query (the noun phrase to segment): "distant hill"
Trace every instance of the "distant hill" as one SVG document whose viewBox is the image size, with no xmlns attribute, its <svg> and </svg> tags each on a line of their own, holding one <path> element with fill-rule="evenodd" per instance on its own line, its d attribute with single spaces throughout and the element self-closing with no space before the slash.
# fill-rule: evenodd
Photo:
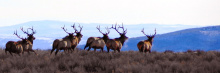
<svg viewBox="0 0 220 73">
<path fill-rule="evenodd" d="M 157 34 L 154 40 L 152 50 L 157 51 L 163 51 L 168 50 L 177 51 L 175 52 L 187 51 L 188 49 L 195 50 L 206 50 L 204 51 L 216 50 L 220 51 L 220 26 L 212 26 L 208 27 L 196 28 L 182 30 L 169 33 L 158 35 Z M 143 37 L 131 38 L 125 44 L 125 45 L 122 50 L 138 50 L 136 45 L 137 45 L 138 42 L 142 40 L 146 40 L 148 38 L 144 36 Z M 150 32 L 145 32 L 148 33 Z"/>
<path fill-rule="evenodd" d="M 45 20 L 43 21 L 33 21 L 19 24 L 11 26 L 0 27 L 0 47 L 5 47 L 6 42 L 10 40 L 16 41 L 20 40 L 14 35 L 13 34 L 15 30 L 17 30 L 19 35 L 23 36 L 21 37 L 26 37 L 26 35 L 21 32 L 20 27 L 22 27 L 25 29 L 33 26 L 37 33 L 34 35 L 36 38 L 36 40 L 34 40 L 34 44 L 33 48 L 35 49 L 39 48 L 40 49 L 51 49 L 52 45 L 54 39 L 59 39 L 67 35 L 61 28 L 62 27 L 65 25 L 65 28 L 66 26 L 68 32 L 72 32 L 74 31 L 70 26 L 74 24 L 74 22 L 56 21 L 49 20 Z M 158 34 L 162 34 L 175 31 L 184 29 L 189 28 L 197 27 L 199 26 L 185 25 L 179 25 L 181 24 L 175 25 L 169 25 L 151 24 L 136 24 L 134 25 L 124 25 L 125 28 L 127 28 L 127 33 L 126 35 L 130 38 L 128 41 L 128 45 L 130 40 L 134 39 L 136 39 L 132 37 L 138 37 L 143 35 L 140 31 L 144 28 L 145 28 L 145 32 L 150 34 L 153 33 L 154 33 L 154 29 L 156 28 Z M 100 25 L 102 31 L 105 31 L 105 27 L 110 27 L 113 25 L 111 24 L 88 23 L 80 23 L 81 26 L 83 26 L 83 30 L 82 31 L 83 37 L 81 43 L 80 41 L 80 45 L 84 47 L 83 45 L 86 43 L 87 38 L 92 36 L 95 37 L 99 37 L 103 35 L 101 34 L 100 34 L 96 28 L 96 26 Z M 116 31 L 112 30 L 111 31 L 109 35 L 110 38 L 114 38 L 119 37 L 118 33 Z M 121 49 L 124 50 L 136 50 L 136 46 L 131 46 L 129 45 L 127 49 Z M 142 37 L 144 39 L 140 39 L 140 40 L 144 40 L 146 38 Z M 78 26 L 78 23 L 76 23 L 76 26 Z M 138 41 L 140 41 L 139 40 L 135 40 Z M 136 45 L 136 44 L 137 43 L 133 44 Z M 126 24 L 125 22 L 124 24 Z M 156 44 L 156 41 L 155 42 Z M 125 45 L 126 47 L 126 44 Z"/>
</svg>

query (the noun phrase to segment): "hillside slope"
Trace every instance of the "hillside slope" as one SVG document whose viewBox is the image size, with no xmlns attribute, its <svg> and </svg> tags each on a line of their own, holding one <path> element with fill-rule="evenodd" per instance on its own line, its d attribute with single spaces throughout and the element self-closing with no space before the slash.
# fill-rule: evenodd
<svg viewBox="0 0 220 73">
<path fill-rule="evenodd" d="M 211 27 L 195 28 L 189 29 L 173 32 L 160 35 L 156 35 L 155 40 L 154 38 L 153 46 L 152 50 L 159 51 L 172 50 L 177 52 L 189 50 L 187 49 L 196 50 L 198 49 L 207 51 L 214 50 L 220 50 L 220 26 L 209 26 Z M 136 46 L 138 42 L 142 40 L 146 40 L 148 38 L 144 36 L 143 37 L 131 38 L 128 41 L 125 45 L 123 50 L 138 50 Z M 125 46 L 128 45 L 130 46 Z M 146 33 L 148 33 L 147 31 Z"/>
</svg>

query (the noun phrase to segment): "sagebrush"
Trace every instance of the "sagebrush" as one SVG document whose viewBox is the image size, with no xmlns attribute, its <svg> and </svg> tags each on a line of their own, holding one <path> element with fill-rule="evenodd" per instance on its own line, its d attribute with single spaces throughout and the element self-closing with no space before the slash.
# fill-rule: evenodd
<svg viewBox="0 0 220 73">
<path fill-rule="evenodd" d="M 0 49 L 0 73 L 82 73 L 86 72 L 113 73 L 126 73 L 130 72 L 135 73 L 220 73 L 220 52 L 212 51 L 207 52 L 201 51 L 189 51 L 185 52 L 175 53 L 171 51 L 163 52 L 142 53 L 135 51 L 127 51 L 118 53 L 110 52 L 111 53 L 101 52 L 87 51 L 81 50 L 77 50 L 72 53 L 69 53 L 59 52 L 56 57 L 54 54 L 50 55 L 50 50 L 46 51 L 38 50 L 35 51 L 39 54 L 38 56 L 33 53 L 30 54 L 26 53 L 22 54 L 24 55 L 19 56 L 15 54 L 12 56 L 9 54 L 6 55 L 3 49 Z"/>
</svg>

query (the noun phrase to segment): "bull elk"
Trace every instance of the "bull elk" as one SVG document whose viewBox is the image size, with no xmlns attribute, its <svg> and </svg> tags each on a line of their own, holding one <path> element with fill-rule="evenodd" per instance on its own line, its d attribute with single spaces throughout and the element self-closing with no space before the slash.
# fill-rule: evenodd
<svg viewBox="0 0 220 73">
<path fill-rule="evenodd" d="M 81 39 L 83 36 L 81 33 L 83 26 L 80 26 L 80 23 L 78 27 L 80 28 L 79 32 L 75 27 L 75 23 L 73 26 L 70 26 L 74 28 L 72 29 L 74 29 L 76 34 L 74 40 L 73 38 L 70 50 L 73 51 L 71 50 L 75 51 L 74 50 L 77 46 L 81 40 Z"/>
<path fill-rule="evenodd" d="M 29 45 L 30 44 L 32 43 L 29 43 L 27 39 L 26 38 L 22 38 L 17 34 L 17 30 L 15 33 L 14 31 L 14 35 L 15 35 L 20 39 L 22 40 L 15 42 L 17 41 L 9 41 L 6 43 L 6 47 L 5 52 L 7 55 L 7 50 L 13 57 L 12 53 L 15 53 L 19 55 L 20 57 L 20 53 L 23 53 L 23 49 L 27 48 Z"/>
<path fill-rule="evenodd" d="M 147 50 L 150 54 L 151 52 L 151 51 L 153 39 L 155 37 L 156 33 L 156 28 L 155 30 L 155 34 L 153 35 L 146 35 L 144 31 L 144 27 L 142 31 L 141 31 L 144 35 L 148 37 L 148 39 L 146 40 L 140 41 L 137 45 L 138 48 L 140 52 L 145 52 L 146 54 Z"/>
<path fill-rule="evenodd" d="M 56 50 L 55 54 L 56 56 L 59 50 L 64 50 L 64 51 L 69 49 L 70 48 L 71 48 L 72 41 L 75 37 L 73 34 L 75 33 L 71 33 L 67 32 L 67 29 L 65 29 L 65 24 L 64 27 L 60 27 L 68 34 L 70 34 L 65 37 L 61 39 L 55 39 L 53 43 L 53 48 L 52 46 L 51 55 L 52 53 L 56 48 Z"/>
<path fill-rule="evenodd" d="M 117 50 L 119 53 L 121 49 L 124 44 L 124 42 L 128 39 L 127 35 L 126 37 L 127 29 L 125 31 L 123 24 L 121 25 L 123 26 L 118 26 L 118 27 L 117 29 L 117 24 L 115 24 L 115 27 L 112 25 L 111 29 L 115 29 L 119 34 L 121 36 L 118 38 L 113 39 L 109 39 L 106 44 L 108 53 L 110 49 L 114 50 L 115 52 Z M 121 33 L 121 31 L 120 33 L 118 29 L 120 28 L 124 31 Z"/>
<path fill-rule="evenodd" d="M 98 27 L 97 25 L 97 28 L 102 35 L 103 33 L 103 37 L 89 37 L 87 41 L 86 46 L 85 45 L 84 50 L 88 47 L 89 47 L 88 51 L 92 48 L 94 48 L 94 51 L 96 51 L 96 49 L 101 49 L 102 53 L 105 45 L 105 41 L 106 43 L 109 38 L 108 35 L 110 32 L 108 28 L 106 28 L 107 32 L 108 33 L 104 33 L 100 30 L 100 26 Z"/>
<path fill-rule="evenodd" d="M 27 34 L 28 38 L 27 39 L 30 44 L 29 45 L 27 48 L 24 48 L 24 51 L 29 53 L 30 55 L 30 51 L 36 53 L 34 54 L 39 55 L 32 49 L 33 47 L 33 42 L 35 39 L 36 38 L 32 35 L 36 34 L 36 31 L 34 31 L 33 26 L 32 28 L 28 28 L 27 31 L 24 31 L 23 28 L 19 28 L 23 31 L 23 33 Z M 28 29 L 29 29 L 33 32 L 29 34 L 28 31 Z M 23 47 L 24 47 L 24 46 L 23 45 Z"/>
</svg>

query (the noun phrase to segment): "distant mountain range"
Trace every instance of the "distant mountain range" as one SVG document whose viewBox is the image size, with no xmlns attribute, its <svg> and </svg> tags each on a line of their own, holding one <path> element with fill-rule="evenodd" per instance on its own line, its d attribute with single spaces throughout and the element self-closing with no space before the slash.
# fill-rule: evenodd
<svg viewBox="0 0 220 73">
<path fill-rule="evenodd" d="M 152 50 L 157 51 L 173 50 L 174 51 L 185 51 L 188 49 L 197 50 L 195 49 L 207 50 L 205 51 L 214 50 L 219 50 L 220 46 L 218 46 L 220 39 L 217 38 L 220 36 L 220 26 L 214 26 L 198 28 L 201 26 L 183 25 L 170 25 L 150 24 L 136 24 L 134 25 L 124 25 L 125 29 L 126 27 L 128 31 L 128 33 L 126 34 L 129 38 L 125 44 L 122 49 L 122 51 L 133 50 L 137 51 L 138 50 L 136 46 L 139 41 L 148 39 L 140 32 L 144 27 L 145 29 L 145 33 L 148 34 L 153 34 L 156 27 L 158 35 L 157 34 L 154 40 Z M 46 21 L 33 21 L 25 23 L 14 25 L 12 26 L 0 27 L 0 47 L 4 47 L 6 42 L 10 40 L 14 40 L 15 41 L 20 40 L 15 36 L 13 34 L 15 30 L 17 30 L 19 35 L 23 36 L 21 37 L 25 37 L 27 36 L 20 31 L 20 27 L 22 27 L 25 29 L 33 26 L 34 28 L 37 32 L 34 36 L 37 38 L 34 42 L 34 49 L 51 49 L 52 46 L 51 46 L 54 39 L 61 38 L 67 35 L 61 28 L 65 25 L 65 28 L 66 26 L 68 32 L 72 32 L 74 31 L 70 26 L 74 24 L 74 22 L 53 21 L 49 20 L 44 20 Z M 86 43 L 87 38 L 92 36 L 97 37 L 103 36 L 97 31 L 96 26 L 100 25 L 103 32 L 104 30 L 105 32 L 105 27 L 110 27 L 113 25 L 111 24 L 102 24 L 94 23 L 88 24 L 84 23 L 80 23 L 83 27 L 82 33 L 83 35 L 82 41 L 81 41 L 79 46 L 77 47 L 83 48 L 85 43 Z M 114 38 L 119 37 L 118 33 L 113 30 L 111 30 L 110 35 L 109 33 L 110 38 Z M 76 23 L 76 26 L 78 26 L 78 23 Z M 142 37 L 139 36 L 144 36 Z"/>
<path fill-rule="evenodd" d="M 160 51 L 161 52 L 167 50 L 171 50 L 176 52 L 180 52 L 189 50 L 202 50 L 207 51 L 216 50 L 220 51 L 220 26 L 212 26 L 208 27 L 196 28 L 182 30 L 169 33 L 158 35 L 157 34 L 154 40 L 152 50 L 156 51 Z M 137 45 L 138 42 L 142 40 L 146 40 L 147 38 L 145 35 L 144 37 L 130 38 L 122 50 L 138 50 L 136 45 Z"/>
</svg>

